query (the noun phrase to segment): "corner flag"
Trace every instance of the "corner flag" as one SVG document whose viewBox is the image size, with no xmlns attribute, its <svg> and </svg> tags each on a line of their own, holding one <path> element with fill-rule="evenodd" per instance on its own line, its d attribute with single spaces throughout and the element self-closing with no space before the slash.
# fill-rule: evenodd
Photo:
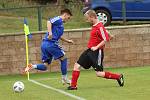
<svg viewBox="0 0 150 100">
<path fill-rule="evenodd" d="M 28 47 L 28 38 L 32 38 L 32 36 L 29 30 L 29 27 L 27 23 L 27 21 L 24 17 L 24 30 L 25 34 L 26 48 L 26 67 L 28 67 L 29 61 Z M 29 72 L 27 72 L 28 79 L 29 81 Z"/>
<path fill-rule="evenodd" d="M 32 38 L 32 36 L 29 30 L 29 27 L 27 23 L 27 19 L 24 18 L 24 31 L 26 36 L 28 36 L 28 38 Z"/>
</svg>

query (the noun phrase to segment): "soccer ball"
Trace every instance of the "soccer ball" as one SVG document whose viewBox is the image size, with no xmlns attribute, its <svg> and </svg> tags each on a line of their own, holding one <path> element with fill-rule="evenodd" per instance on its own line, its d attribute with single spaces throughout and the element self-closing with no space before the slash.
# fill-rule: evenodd
<svg viewBox="0 0 150 100">
<path fill-rule="evenodd" d="M 13 90 L 18 93 L 22 92 L 24 90 L 24 86 L 23 82 L 19 81 L 15 82 L 13 86 Z"/>
</svg>

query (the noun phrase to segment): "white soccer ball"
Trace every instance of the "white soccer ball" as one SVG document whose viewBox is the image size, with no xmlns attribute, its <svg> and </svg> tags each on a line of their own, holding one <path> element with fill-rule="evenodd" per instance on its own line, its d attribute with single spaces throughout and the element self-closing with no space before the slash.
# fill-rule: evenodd
<svg viewBox="0 0 150 100">
<path fill-rule="evenodd" d="M 16 82 L 15 82 L 13 86 L 13 90 L 18 93 L 22 92 L 23 90 L 24 92 L 24 86 L 23 82 L 19 81 L 18 81 Z"/>
</svg>

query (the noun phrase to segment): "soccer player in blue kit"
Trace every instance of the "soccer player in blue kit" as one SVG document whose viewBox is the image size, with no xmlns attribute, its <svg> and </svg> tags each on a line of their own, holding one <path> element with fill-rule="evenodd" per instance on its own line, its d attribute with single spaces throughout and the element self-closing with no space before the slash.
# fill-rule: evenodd
<svg viewBox="0 0 150 100">
<path fill-rule="evenodd" d="M 43 71 L 47 70 L 48 65 L 52 63 L 50 62 L 54 59 L 55 60 L 59 59 L 59 60 L 61 64 L 62 81 L 63 84 L 70 84 L 70 80 L 67 77 L 67 58 L 66 58 L 64 50 L 59 46 L 59 42 L 60 38 L 61 40 L 69 43 L 73 43 L 73 41 L 68 39 L 63 38 L 62 36 L 64 32 L 64 28 L 63 23 L 69 20 L 72 15 L 71 11 L 68 9 L 63 9 L 65 10 L 61 10 L 61 15 L 50 19 L 51 20 L 47 21 L 47 26 L 48 32 L 46 32 L 46 34 L 41 44 L 41 46 L 42 60 L 43 64 L 30 64 L 25 68 L 25 72 L 27 72 L 31 69 L 35 69 Z"/>
</svg>

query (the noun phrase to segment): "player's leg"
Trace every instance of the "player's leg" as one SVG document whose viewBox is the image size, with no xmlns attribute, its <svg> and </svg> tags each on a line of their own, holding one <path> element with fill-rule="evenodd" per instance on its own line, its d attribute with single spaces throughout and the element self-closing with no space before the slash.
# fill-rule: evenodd
<svg viewBox="0 0 150 100">
<path fill-rule="evenodd" d="M 67 68 L 68 64 L 67 63 L 67 59 L 65 55 L 63 56 L 60 58 L 59 59 L 61 64 L 61 68 L 62 78 L 62 82 L 64 86 L 66 83 L 70 85 L 71 81 L 68 79 L 67 74 Z"/>
<path fill-rule="evenodd" d="M 68 83 L 66 84 L 70 84 L 71 81 L 68 79 L 67 74 L 67 66 L 68 68 L 67 60 L 67 56 L 66 58 L 65 53 L 63 49 L 61 49 L 61 46 L 60 48 L 57 44 L 55 45 L 54 46 L 50 48 L 51 53 L 56 61 L 57 58 L 58 60 L 59 58 L 59 60 L 61 64 L 60 68 L 61 66 L 62 79 L 62 83 L 64 84 Z"/>
<path fill-rule="evenodd" d="M 26 66 L 25 72 L 26 72 L 32 69 L 35 69 L 43 71 L 47 70 L 48 64 L 46 61 L 45 63 L 41 64 L 43 63 L 39 64 L 29 64 L 27 68 Z"/>
<path fill-rule="evenodd" d="M 38 64 L 32 65 L 34 69 L 40 70 L 43 71 L 47 70 L 48 64 L 47 62 L 46 62 L 42 64 Z"/>
<path fill-rule="evenodd" d="M 79 58 L 79 61 L 78 59 L 77 63 L 74 64 L 74 68 L 72 72 L 72 77 L 71 84 L 68 88 L 68 90 L 77 90 L 77 82 L 80 75 L 80 68 L 81 66 L 86 69 L 89 69 L 90 68 L 92 63 L 90 61 L 88 55 L 87 55 L 89 50 L 87 50 L 83 52 Z"/>
<path fill-rule="evenodd" d="M 104 55 L 103 50 L 99 50 L 97 60 L 93 60 L 95 59 L 95 56 L 92 57 L 94 70 L 96 71 L 96 75 L 99 77 L 105 78 L 108 79 L 112 79 L 117 80 L 118 84 L 121 86 L 125 85 L 124 84 L 123 75 L 121 74 L 114 73 L 106 71 L 103 71 L 103 61 Z M 96 61 L 98 62 L 93 62 Z"/>
<path fill-rule="evenodd" d="M 80 64 L 76 63 L 74 65 L 74 70 L 73 68 L 72 75 L 71 84 L 68 88 L 68 90 L 77 90 L 77 82 L 80 75 Z"/>
<path fill-rule="evenodd" d="M 124 86 L 124 81 L 123 74 L 119 74 L 105 71 L 100 72 L 102 71 L 96 71 L 96 75 L 99 77 L 102 77 L 108 79 L 112 79 L 117 80 L 118 83 L 120 87 L 121 85 L 121 87 Z"/>
<path fill-rule="evenodd" d="M 45 71 L 47 70 L 49 63 L 50 65 L 53 59 L 53 56 L 48 52 L 44 52 L 44 50 L 42 50 L 42 62 L 44 62 L 40 64 L 36 64 L 32 65 L 33 68 L 38 70 Z"/>
<path fill-rule="evenodd" d="M 51 52 L 48 52 L 47 48 L 48 50 L 47 43 L 48 42 L 42 42 L 41 48 L 41 52 L 42 56 L 41 54 L 42 58 L 42 62 L 44 63 L 40 64 L 29 64 L 28 67 L 25 68 L 25 72 L 26 72 L 32 69 L 35 69 L 43 71 L 47 70 L 48 65 L 51 63 L 53 57 L 52 56 L 50 53 Z"/>
</svg>

